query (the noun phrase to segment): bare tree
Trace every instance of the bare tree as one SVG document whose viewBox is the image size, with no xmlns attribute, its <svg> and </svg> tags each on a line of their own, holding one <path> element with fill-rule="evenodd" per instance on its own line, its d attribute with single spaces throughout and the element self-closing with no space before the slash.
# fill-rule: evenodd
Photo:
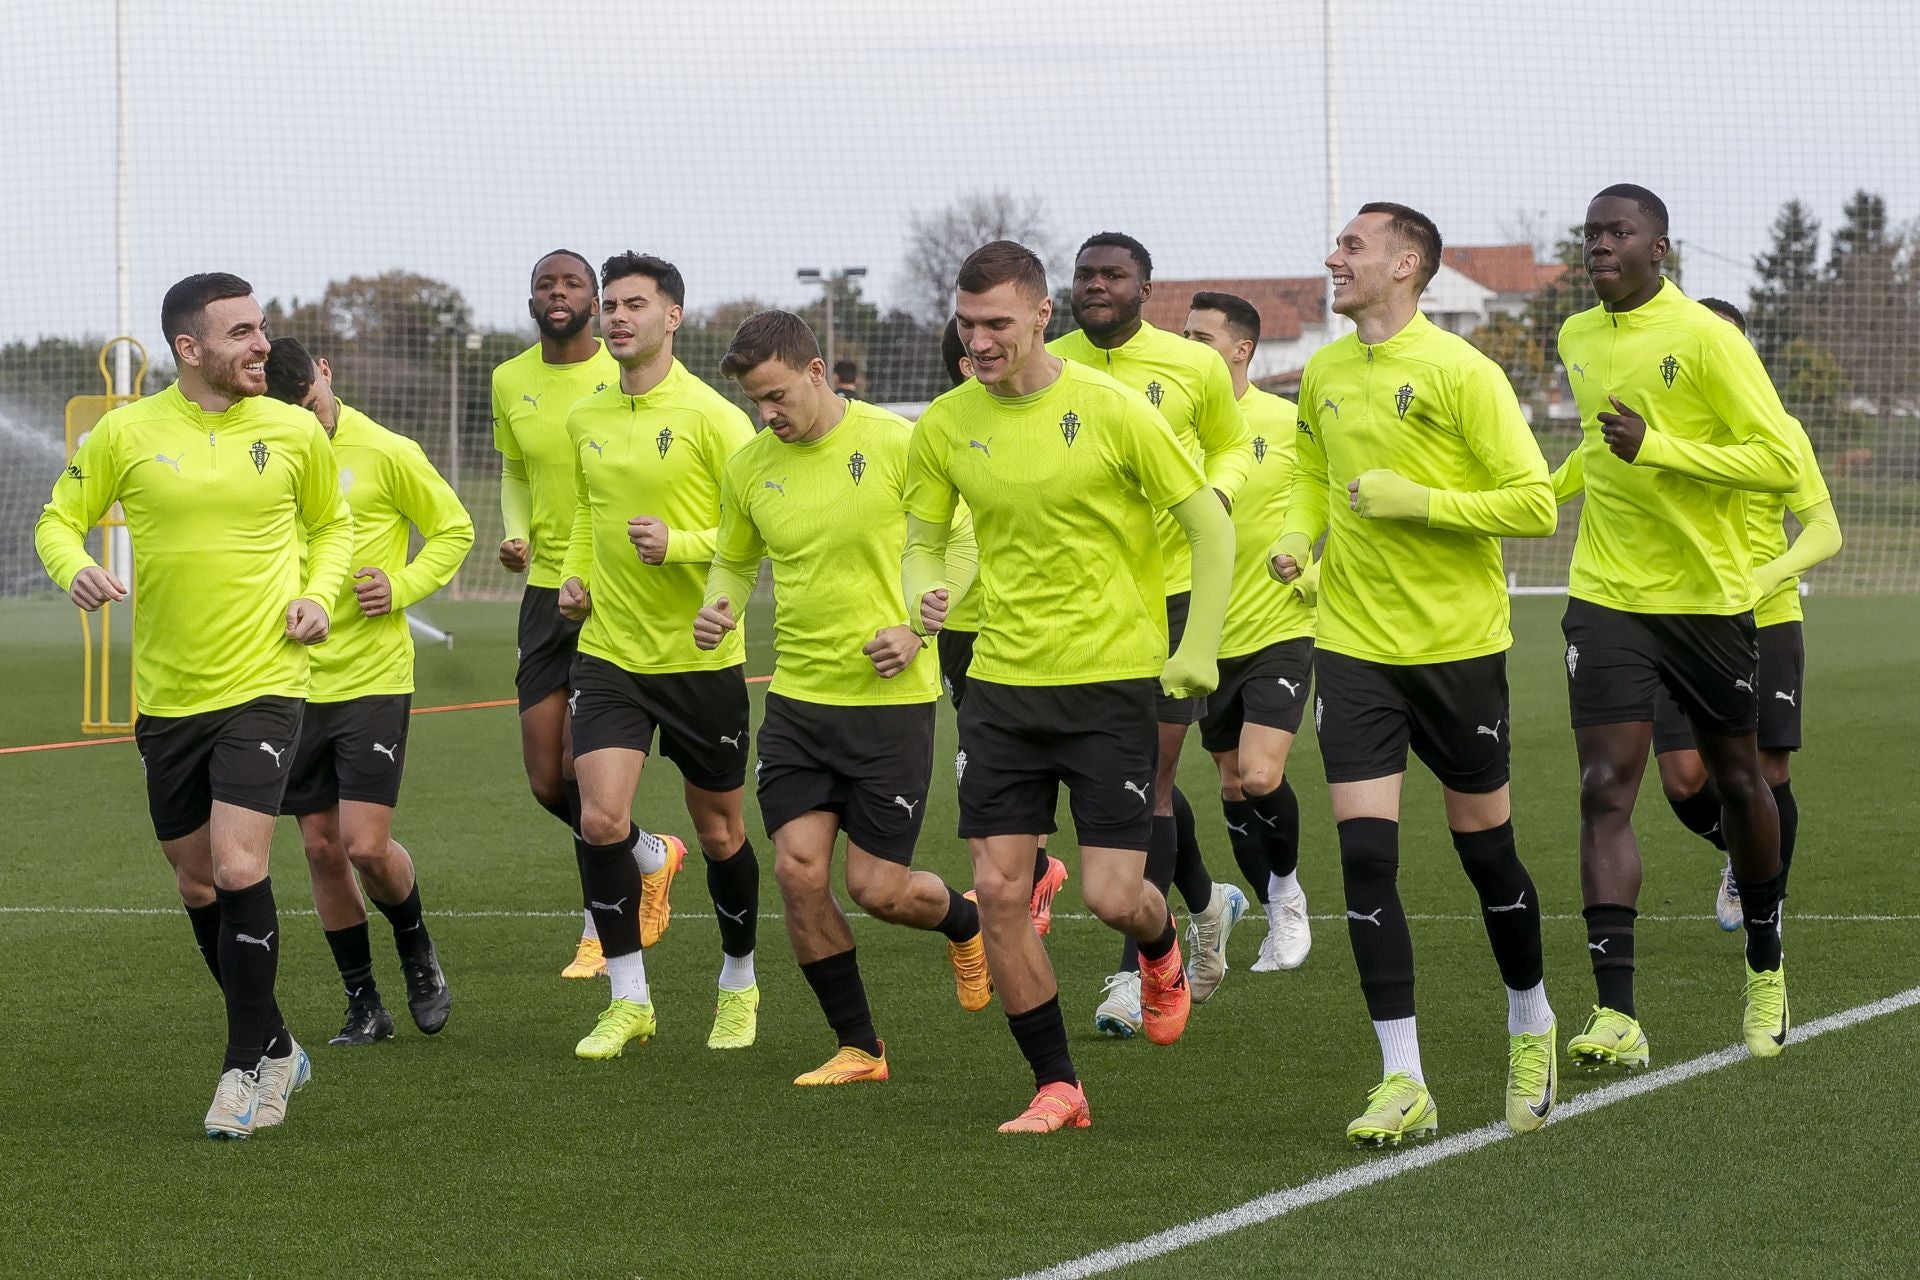
<svg viewBox="0 0 1920 1280">
<path fill-rule="evenodd" d="M 1056 274 L 1061 252 L 1059 243 L 1048 228 L 1043 201 L 1037 194 L 1019 198 L 1004 190 L 970 194 L 937 211 L 910 215 L 907 252 L 902 265 L 904 295 L 912 312 L 929 323 L 941 323 L 951 314 L 954 277 L 968 253 L 995 239 L 1014 239 L 1034 250 L 1049 267 L 1050 274 Z"/>
</svg>

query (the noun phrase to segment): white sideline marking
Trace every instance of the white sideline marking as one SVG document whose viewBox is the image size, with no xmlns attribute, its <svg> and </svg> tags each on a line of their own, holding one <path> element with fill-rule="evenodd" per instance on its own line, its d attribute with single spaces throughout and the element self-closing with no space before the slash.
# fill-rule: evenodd
<svg viewBox="0 0 1920 1280">
<path fill-rule="evenodd" d="M 65 906 L 59 905 L 0 905 L 0 915 L 102 915 L 161 916 L 178 914 L 178 907 Z M 458 919 L 537 919 L 579 917 L 580 911 L 498 910 L 428 910 L 427 917 Z M 1853 923 L 1897 923 L 1920 922 L 1920 914 L 1789 914 L 1788 918 L 1796 922 Z M 1481 916 L 1468 914 L 1409 914 L 1410 922 L 1479 923 Z M 1639 915 L 1636 920 L 1643 923 L 1698 923 L 1714 919 L 1710 914 L 1692 915 Z M 1096 922 L 1092 914 L 1055 912 L 1051 918 L 1056 921 Z M 1544 922 L 1582 921 L 1583 916 L 1567 914 L 1542 914 Z M 673 912 L 675 919 L 716 920 L 713 913 Z M 1341 921 L 1345 915 L 1311 915 L 1315 921 Z M 313 916 L 311 909 L 286 909 L 281 914 Z M 762 913 L 760 919 L 781 920 L 781 913 Z M 856 910 L 848 918 L 867 918 Z"/>
<path fill-rule="evenodd" d="M 1200 1218 L 1138 1240 L 1110 1247 L 1021 1276 L 1017 1280 L 1079 1280 L 1166 1255 L 1183 1248 L 1256 1225 L 1459 1155 L 1518 1136 L 1501 1121 L 1384 1157 L 1295 1187 L 1272 1192 L 1228 1210 Z M 1548 1124 L 1562 1123 L 1607 1106 L 1748 1060 L 1745 1045 L 1735 1045 L 1582 1093 L 1556 1108 Z M 1847 1009 L 1794 1028 L 1789 1046 L 1920 1005 L 1920 986 L 1891 996 Z"/>
</svg>

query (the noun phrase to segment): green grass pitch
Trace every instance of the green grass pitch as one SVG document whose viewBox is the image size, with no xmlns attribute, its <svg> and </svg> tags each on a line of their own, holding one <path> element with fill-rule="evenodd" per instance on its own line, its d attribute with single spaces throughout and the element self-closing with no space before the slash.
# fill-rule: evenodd
<svg viewBox="0 0 1920 1280">
<path fill-rule="evenodd" d="M 1095 1126 L 1044 1141 L 999 1137 L 993 1127 L 1025 1104 L 1031 1084 L 997 1007 L 969 1016 L 956 1007 L 940 938 L 855 920 L 863 972 L 895 1075 L 888 1085 L 800 1091 L 788 1082 L 833 1047 L 776 919 L 762 919 L 760 1043 L 745 1053 L 706 1050 L 718 940 L 697 868 L 675 895 L 684 916 L 649 957 L 660 1035 L 612 1064 L 577 1063 L 570 1050 L 605 1001 L 605 985 L 559 979 L 577 933 L 575 865 L 562 833 L 524 794 L 513 711 L 502 708 L 416 717 L 396 835 L 412 850 L 457 1003 L 447 1032 L 431 1041 L 411 1030 L 384 921 L 373 919 L 377 973 L 403 1025 L 396 1041 L 363 1051 L 325 1048 L 344 1004 L 308 894 L 296 833 L 283 822 L 273 859 L 285 933 L 279 1000 L 316 1065 L 285 1126 L 244 1144 L 212 1144 L 198 1130 L 219 1064 L 221 1014 L 145 818 L 138 760 L 130 744 L 0 756 L 0 940 L 4 940 L 6 1035 L 0 1037 L 0 1274 L 393 1273 L 458 1276 L 1003 1276 L 1043 1267 L 1367 1162 L 1341 1140 L 1379 1066 L 1338 913 L 1339 869 L 1311 732 L 1294 757 L 1304 817 L 1302 877 L 1316 920 L 1313 956 L 1296 974 L 1252 975 L 1258 916 L 1233 937 L 1230 978 L 1171 1049 L 1096 1037 L 1090 1017 L 1119 940 L 1088 919 L 1060 918 L 1050 943 Z M 1377 1276 L 1407 1266 L 1432 1275 L 1691 1274 L 1732 1267 L 1771 1276 L 1894 1273 L 1910 1268 L 1919 1014 L 1910 1010 L 1469 1153 L 1135 1268 L 1137 1276 Z M 1916 928 L 1913 643 L 1920 599 L 1809 600 L 1808 748 L 1795 767 L 1804 819 L 1786 942 L 1796 1022 L 1914 986 Z M 1417 769 L 1406 790 L 1401 886 L 1415 929 L 1425 1061 L 1447 1135 L 1498 1120 L 1505 1065 L 1504 1003 L 1469 887 L 1448 844 L 1436 786 Z M 1516 828 L 1547 909 L 1547 982 L 1566 1037 L 1592 1003 L 1576 875 L 1576 770 L 1565 717 L 1558 600 L 1519 599 L 1512 662 Z M 1647 867 L 1640 936 L 1640 1006 L 1658 1067 L 1737 1042 L 1742 949 L 1709 918 L 1716 863 L 1667 813 L 1650 770 L 1638 820 Z M 0 747 L 77 737 L 79 654 L 70 607 L 48 598 L 0 608 L 9 690 Z M 431 602 L 423 612 L 458 637 L 454 649 L 421 648 L 419 706 L 511 696 L 512 606 Z M 945 764 L 938 765 L 919 865 L 967 882 Z M 1216 877 L 1233 873 L 1207 757 L 1191 741 L 1182 770 Z M 676 776 L 665 762 L 649 771 L 637 808 L 645 826 L 684 831 Z M 769 843 L 749 802 L 748 827 L 763 860 L 762 908 L 778 911 Z M 1075 877 L 1056 910 L 1079 916 Z M 1564 1097 L 1596 1085 L 1567 1072 Z"/>
</svg>

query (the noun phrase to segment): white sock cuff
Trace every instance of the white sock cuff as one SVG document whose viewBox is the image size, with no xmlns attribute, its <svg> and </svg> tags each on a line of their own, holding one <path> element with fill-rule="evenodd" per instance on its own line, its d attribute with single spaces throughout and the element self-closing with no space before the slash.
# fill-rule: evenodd
<svg viewBox="0 0 1920 1280">
<path fill-rule="evenodd" d="M 1424 1084 L 1417 1033 L 1417 1019 L 1413 1017 L 1373 1022 L 1383 1057 L 1383 1075 L 1401 1072 Z"/>
<path fill-rule="evenodd" d="M 751 952 L 744 956 L 736 957 L 723 953 L 723 962 L 718 981 L 718 987 L 723 990 L 742 991 L 754 986 L 756 982 L 754 956 Z"/>
<path fill-rule="evenodd" d="M 1507 989 L 1509 1008 L 1509 1035 L 1529 1034 L 1536 1035 L 1545 1033 L 1554 1022 L 1543 981 L 1526 990 Z"/>
<path fill-rule="evenodd" d="M 642 874 L 653 874 L 663 869 L 666 864 L 667 851 L 665 842 L 658 837 L 636 827 L 637 834 L 632 845 L 635 862 Z"/>
<path fill-rule="evenodd" d="M 642 952 L 636 951 L 626 955 L 606 957 L 606 964 L 613 998 L 645 1004 L 650 1002 L 650 991 Z"/>
</svg>

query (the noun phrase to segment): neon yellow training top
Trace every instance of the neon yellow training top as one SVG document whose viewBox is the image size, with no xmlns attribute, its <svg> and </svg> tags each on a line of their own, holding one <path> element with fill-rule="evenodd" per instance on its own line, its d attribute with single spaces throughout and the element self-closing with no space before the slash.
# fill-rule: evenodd
<svg viewBox="0 0 1920 1280">
<path fill-rule="evenodd" d="M 1296 479 L 1282 535 L 1316 540 L 1326 530 L 1318 602 L 1317 648 L 1376 662 L 1408 665 L 1455 661 L 1503 651 L 1513 643 L 1500 537 L 1548 537 L 1558 519 L 1548 469 L 1504 372 L 1476 348 L 1417 313 L 1395 336 L 1370 347 L 1352 333 L 1316 351 L 1304 370 L 1297 431 Z M 1387 469 L 1430 490 L 1425 520 L 1364 518 L 1349 507 L 1348 483 L 1373 469 Z"/>
<path fill-rule="evenodd" d="M 492 414 L 495 446 L 502 456 L 502 500 L 506 540 L 525 538 L 529 544 L 528 585 L 554 589 L 563 584 L 562 570 L 572 527 L 575 501 L 573 451 L 566 429 L 567 416 L 575 402 L 604 388 L 618 386 L 620 368 L 600 343 L 590 359 L 570 365 L 545 364 L 538 343 L 495 368 L 492 377 Z"/>
<path fill-rule="evenodd" d="M 1283 526 L 1294 478 L 1297 407 L 1293 402 L 1250 385 L 1238 404 L 1252 434 L 1251 450 L 1252 468 L 1237 497 L 1232 514 L 1236 537 L 1234 577 L 1220 649 L 1221 659 L 1252 653 L 1283 640 L 1314 634 L 1314 614 L 1291 587 L 1275 582 L 1267 571 L 1268 548 Z"/>
<path fill-rule="evenodd" d="M 180 717 L 229 708 L 262 696 L 306 697 L 309 689 L 310 649 L 286 636 L 286 609 L 297 597 L 317 601 L 337 624 L 337 604 L 353 539 L 351 514 L 341 494 L 334 451 L 317 419 L 306 410 L 263 396 L 244 398 L 221 413 L 208 413 L 184 396 L 177 385 L 106 414 L 82 442 L 36 525 L 36 547 L 53 581 L 67 591 L 81 570 L 96 563 L 84 547 L 87 533 L 117 500 L 125 512 L 133 548 L 136 619 L 134 642 L 135 693 L 142 716 Z"/>
<path fill-rule="evenodd" d="M 1099 348 L 1079 329 L 1048 343 L 1048 352 L 1095 369 L 1144 395 L 1172 428 L 1183 449 L 1201 468 L 1209 485 L 1234 500 L 1251 469 L 1251 434 L 1238 408 L 1231 375 L 1218 351 L 1141 321 L 1139 331 L 1118 348 Z M 1168 595 L 1189 591 L 1192 586 L 1190 548 L 1179 523 L 1163 510 L 1156 517 Z"/>
<path fill-rule="evenodd" d="M 726 668 L 744 662 L 744 626 L 711 651 L 698 650 L 691 626 L 701 605 L 719 524 L 723 477 L 730 458 L 754 436 L 746 414 L 674 360 L 666 377 L 644 396 L 628 396 L 617 381 L 576 405 L 566 424 L 577 458 L 575 519 L 561 579 L 579 577 L 592 593 L 592 610 L 580 634 L 579 649 L 631 672 L 653 674 Z M 643 562 L 628 535 L 629 520 L 644 515 L 655 517 L 669 528 L 665 564 Z"/>
<path fill-rule="evenodd" d="M 1802 480 L 1786 412 L 1757 354 L 1738 330 L 1666 281 L 1654 299 L 1631 311 L 1614 313 L 1599 306 L 1572 316 L 1562 327 L 1558 346 L 1580 411 L 1584 435 L 1579 449 L 1586 493 L 1569 578 L 1571 596 L 1627 612 L 1728 615 L 1748 610 L 1757 600 L 1742 491 L 1788 493 Z M 1608 449 L 1596 414 L 1612 410 L 1611 395 L 1647 420 L 1647 435 L 1633 463 L 1622 461 Z"/>
<path fill-rule="evenodd" d="M 1168 658 L 1165 597 L 1154 512 L 1175 506 L 1204 487 L 1206 479 L 1163 420 L 1137 393 L 1089 367 L 1064 359 L 1060 376 L 1049 386 L 1028 396 L 1001 399 L 973 380 L 938 397 L 921 417 L 911 442 L 904 504 L 909 514 L 932 525 L 948 525 L 961 497 L 971 512 L 979 550 L 979 573 L 972 590 L 981 596 L 982 621 L 970 674 L 989 681 L 1022 686 L 1063 685 L 1159 676 Z"/>
<path fill-rule="evenodd" d="M 311 702 L 334 703 L 365 696 L 410 693 L 414 690 L 414 647 L 404 610 L 444 587 L 459 569 L 473 542 L 473 522 L 450 486 L 432 466 L 417 443 L 378 424 L 342 402 L 331 444 L 339 466 L 339 486 L 353 515 L 352 551 L 340 592 L 328 603 L 331 625 L 328 639 L 312 649 Z M 382 569 L 388 576 L 393 599 L 390 613 L 368 619 L 358 606 L 353 575 L 366 566 Z M 419 527 L 425 541 L 419 553 L 408 563 L 410 525 Z"/>
<path fill-rule="evenodd" d="M 907 523 L 902 503 L 912 426 L 904 419 L 869 403 L 850 399 L 843 419 L 820 439 L 789 444 L 765 430 L 736 453 L 727 468 L 721 520 L 707 599 L 728 594 L 737 612 L 764 556 L 770 556 L 774 580 L 776 665 L 769 691 L 800 700 L 835 706 L 899 705 L 934 701 L 939 693 L 937 657 L 925 648 L 904 672 L 884 680 L 862 651 L 880 629 L 908 625 L 899 587 Z"/>
</svg>

